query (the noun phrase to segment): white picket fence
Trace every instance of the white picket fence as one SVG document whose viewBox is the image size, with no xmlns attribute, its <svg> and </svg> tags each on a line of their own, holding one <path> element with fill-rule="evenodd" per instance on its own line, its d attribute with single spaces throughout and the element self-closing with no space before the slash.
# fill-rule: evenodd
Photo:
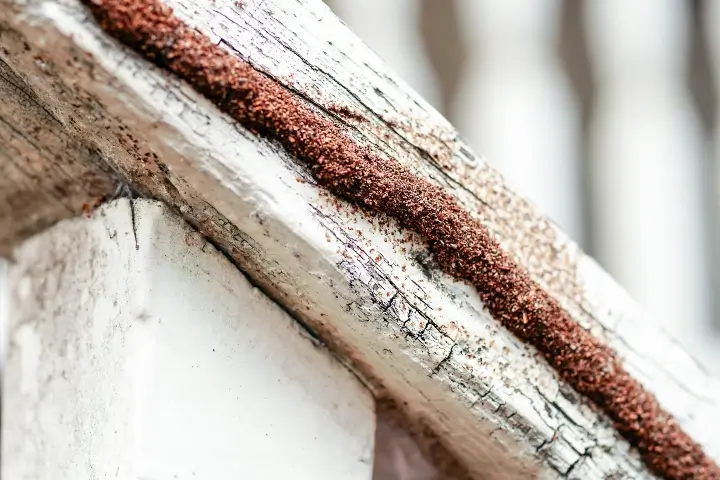
<svg viewBox="0 0 720 480">
<path fill-rule="evenodd" d="M 326 0 L 333 10 L 410 84 L 449 118 L 477 149 L 522 193 L 532 199 L 590 252 L 710 370 L 720 372 L 720 319 L 716 318 L 720 243 L 715 240 L 720 229 L 719 193 L 720 124 L 711 118 L 720 83 L 720 3 L 711 1 L 657 0 L 578 2 L 571 0 L 444 0 L 406 0 L 384 1 Z M 700 73 L 699 81 L 690 81 L 690 67 Z"/>
</svg>

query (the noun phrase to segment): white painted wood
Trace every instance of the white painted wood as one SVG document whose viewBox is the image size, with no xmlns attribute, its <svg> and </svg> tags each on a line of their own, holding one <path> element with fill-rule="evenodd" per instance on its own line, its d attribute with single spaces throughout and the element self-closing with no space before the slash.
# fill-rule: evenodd
<svg viewBox="0 0 720 480">
<path fill-rule="evenodd" d="M 106 162 L 139 187 L 173 206 L 221 246 L 261 286 L 295 316 L 319 331 L 365 378 L 376 394 L 394 400 L 408 417 L 463 462 L 477 478 L 511 478 L 508 468 L 538 460 L 547 478 L 604 478 L 610 474 L 645 479 L 645 469 L 607 422 L 563 384 L 533 350 L 521 344 L 486 313 L 475 291 L 418 262 L 426 248 L 417 238 L 400 234 L 318 190 L 304 168 L 272 144 L 256 137 L 219 114 L 192 90 L 142 61 L 103 34 L 76 1 L 0 0 L 9 29 L 0 38 L 6 50 L 2 57 L 23 74 L 44 105 L 65 121 L 67 133 L 98 143 Z M 182 18 L 307 97 L 329 116 L 336 104 L 358 111 L 366 120 L 337 119 L 338 125 L 446 189 L 487 225 L 490 232 L 530 275 L 578 321 L 617 350 L 628 368 L 716 459 L 720 451 L 717 439 L 719 383 L 700 369 L 690 356 L 638 309 L 634 302 L 570 240 L 506 185 L 498 175 L 470 151 L 452 127 L 415 94 L 406 90 L 373 54 L 353 36 L 318 1 L 243 2 L 167 0 Z M 137 140 L 137 152 L 118 141 L 120 130 Z M 155 153 L 162 161 L 162 171 L 145 152 Z M 537 476 L 528 466 L 525 476 Z"/>
<path fill-rule="evenodd" d="M 703 176 L 704 149 L 701 126 L 685 84 L 688 43 L 688 3 L 681 0 L 645 0 L 633 2 L 615 0 L 587 3 L 586 13 L 591 51 L 598 78 L 598 95 L 592 129 L 592 175 L 597 209 L 594 218 L 598 255 L 604 265 L 644 305 L 651 310 L 658 322 L 709 364 L 716 345 L 710 341 L 709 257 L 705 242 Z"/>
<path fill-rule="evenodd" d="M 64 221 L 18 248 L 10 275 L 12 287 L 11 340 L 3 391 L 2 478 L 68 480 L 97 478 L 140 479 L 371 479 L 375 420 L 372 397 L 351 372 L 310 339 L 288 315 L 247 282 L 235 266 L 179 218 L 155 202 L 139 201 L 122 200 L 98 210 L 91 219 Z"/>
<path fill-rule="evenodd" d="M 553 0 L 514 0 L 508 1 L 478 0 L 459 2 L 463 31 L 472 47 L 461 85 L 455 97 L 458 127 L 475 147 L 505 176 L 509 185 L 524 193 L 576 240 L 581 240 L 582 230 L 581 218 L 582 208 L 580 189 L 579 111 L 555 50 L 557 40 L 560 2 Z"/>
</svg>

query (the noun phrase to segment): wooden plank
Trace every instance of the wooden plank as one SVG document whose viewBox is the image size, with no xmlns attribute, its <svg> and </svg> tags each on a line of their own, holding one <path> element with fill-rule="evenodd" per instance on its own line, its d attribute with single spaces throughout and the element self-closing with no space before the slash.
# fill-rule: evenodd
<svg viewBox="0 0 720 480">
<path fill-rule="evenodd" d="M 227 259 L 179 217 L 157 202 L 120 200 L 100 209 L 91 217 L 65 221 L 28 240 L 17 251 L 10 275 L 12 306 L 10 327 L 12 334 L 4 380 L 2 462 L 2 478 L 70 480 L 84 478 L 153 479 L 265 479 L 296 478 L 363 480 L 371 478 L 375 427 L 374 400 L 367 389 L 279 307 L 253 287 Z"/>
<path fill-rule="evenodd" d="M 143 194 L 165 200 L 226 252 L 260 287 L 321 336 L 366 379 L 382 402 L 392 405 L 434 461 L 461 477 L 505 478 L 517 466 L 534 476 L 536 462 L 549 477 L 603 478 L 608 475 L 643 477 L 648 472 L 606 419 L 563 383 L 534 350 L 520 343 L 487 313 L 474 290 L 449 278 L 427 261 L 427 248 L 415 235 L 391 235 L 386 223 L 328 195 L 316 185 L 306 169 L 274 143 L 255 136 L 220 113 L 185 84 L 152 67 L 102 33 L 83 7 L 73 0 L 16 2 L 4 0 L 3 60 L 22 74 L 50 110 L 73 121 L 68 128 L 103 152 L 103 160 Z M 391 75 L 378 59 L 351 34 L 318 2 L 192 2 L 168 0 L 179 16 L 285 86 L 359 141 L 404 164 L 418 175 L 440 185 L 480 219 L 500 245 L 578 322 L 617 351 L 625 366 L 714 458 L 718 458 L 718 382 L 705 374 L 679 346 L 656 327 L 598 266 L 530 205 L 503 185 L 502 179 L 470 150 L 450 125 Z"/>
</svg>

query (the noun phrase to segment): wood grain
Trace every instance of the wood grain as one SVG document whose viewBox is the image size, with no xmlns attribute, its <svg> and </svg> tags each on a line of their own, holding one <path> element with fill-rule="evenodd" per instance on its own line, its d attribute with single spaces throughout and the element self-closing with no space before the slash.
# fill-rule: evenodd
<svg viewBox="0 0 720 480">
<path fill-rule="evenodd" d="M 58 119 L 46 108 L 29 85 L 4 61 L 0 59 L 0 149 L 0 254 L 7 254 L 11 245 L 18 240 L 38 232 L 61 219 L 78 215 L 82 210 L 83 205 L 92 203 L 95 198 L 112 194 L 114 187 L 107 164 L 102 162 L 98 153 L 93 147 L 70 135 Z"/>
</svg>

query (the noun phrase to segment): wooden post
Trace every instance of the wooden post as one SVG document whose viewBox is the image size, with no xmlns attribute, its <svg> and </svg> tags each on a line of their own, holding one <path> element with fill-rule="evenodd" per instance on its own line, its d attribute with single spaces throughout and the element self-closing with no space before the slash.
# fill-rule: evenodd
<svg viewBox="0 0 720 480">
<path fill-rule="evenodd" d="M 6 69 L 0 80 L 16 96 L 0 105 L 0 122 L 16 153 L 0 167 L 0 242 L 7 250 L 58 219 L 76 215 L 102 195 L 111 196 L 122 181 L 139 194 L 164 201 L 220 249 L 270 297 L 311 330 L 368 385 L 382 411 L 417 440 L 429 460 L 451 478 L 635 478 L 649 475 L 645 464 L 606 414 L 571 388 L 573 371 L 556 372 L 560 360 L 523 342 L 505 327 L 547 307 L 583 338 L 585 345 L 605 345 L 616 361 L 609 370 L 623 369 L 648 402 L 671 415 L 706 466 L 719 457 L 720 384 L 699 368 L 690 355 L 668 336 L 590 259 L 552 223 L 518 195 L 461 140 L 454 128 L 401 82 L 318 1 L 275 1 L 167 0 L 177 17 L 216 49 L 249 66 L 248 75 L 312 116 L 304 117 L 357 147 L 355 160 L 386 161 L 468 215 L 468 225 L 484 234 L 506 272 L 520 272 L 504 288 L 528 287 L 540 302 L 497 313 L 497 303 L 483 302 L 478 290 L 450 276 L 446 254 L 443 271 L 433 260 L 425 238 L 381 212 L 371 213 L 330 193 L 315 174 L 325 159 L 292 156 L 293 135 L 279 136 L 224 113 L 159 61 L 154 65 L 104 32 L 84 5 L 75 0 L 0 0 L 0 57 Z M 176 48 L 172 36 L 156 49 Z M 592 378 L 607 378 L 605 370 L 589 372 Z M 315 145 L 327 146 L 327 137 L 317 135 Z M 226 82 L 242 86 L 243 79 L 232 77 Z M 511 303 L 528 301 L 509 295 Z M 105 9 L 108 0 L 92 4 Z"/>
<path fill-rule="evenodd" d="M 582 206 L 577 136 L 579 114 L 568 82 L 555 51 L 561 3 L 555 0 L 511 1 L 500 2 L 477 0 L 461 4 L 461 19 L 473 47 L 457 97 L 458 126 L 473 145 L 482 146 L 482 153 L 505 177 L 510 185 L 523 193 L 549 215 L 575 240 L 580 241 Z"/>
<path fill-rule="evenodd" d="M 371 477 L 375 423 L 372 398 L 360 382 L 283 311 L 249 283 L 227 259 L 176 215 L 155 202 L 121 200 L 98 210 L 90 219 L 80 218 L 60 223 L 17 248 L 12 273 L 11 338 L 3 398 L 2 478 L 15 479 L 79 479 L 84 478 L 161 479 L 313 478 L 365 480 Z"/>
</svg>

